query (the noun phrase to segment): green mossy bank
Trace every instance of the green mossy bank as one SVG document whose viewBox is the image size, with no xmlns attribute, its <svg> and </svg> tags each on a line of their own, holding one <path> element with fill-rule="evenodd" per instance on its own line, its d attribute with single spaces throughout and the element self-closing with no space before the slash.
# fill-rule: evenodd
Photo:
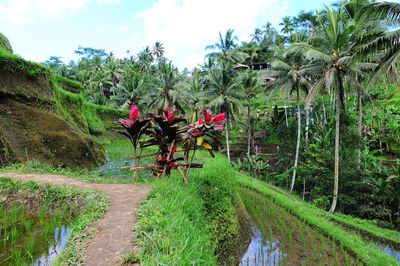
<svg viewBox="0 0 400 266">
<path fill-rule="evenodd" d="M 27 61 L 0 48 L 0 165 L 33 160 L 45 161 L 55 166 L 82 167 L 90 167 L 104 161 L 104 150 L 98 141 L 106 141 L 115 138 L 114 130 L 117 125 L 113 122 L 126 115 L 125 111 L 111 109 L 87 103 L 84 99 L 84 89 L 80 83 L 63 78 L 54 74 L 47 68 L 39 64 Z"/>
</svg>

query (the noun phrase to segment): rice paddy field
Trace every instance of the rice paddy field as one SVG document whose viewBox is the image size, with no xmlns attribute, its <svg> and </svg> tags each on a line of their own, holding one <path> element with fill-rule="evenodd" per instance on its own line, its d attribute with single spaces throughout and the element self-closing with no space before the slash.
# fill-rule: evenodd
<svg viewBox="0 0 400 266">
<path fill-rule="evenodd" d="M 253 221 L 253 236 L 248 249 L 241 261 L 240 265 L 400 265 L 397 241 L 397 232 L 381 228 L 368 224 L 367 228 L 369 236 L 374 235 L 374 239 L 357 229 L 364 221 L 349 218 L 342 215 L 329 215 L 325 212 L 299 200 L 290 198 L 280 192 L 270 188 L 262 182 L 240 175 L 238 179 L 240 186 L 240 195 Z"/>
<path fill-rule="evenodd" d="M 276 204 L 273 200 L 247 187 L 242 187 L 240 193 L 246 208 L 252 216 L 254 224 L 253 229 L 253 237 L 258 235 L 258 246 L 250 244 L 250 248 L 241 261 L 241 265 L 349 265 L 364 265 L 358 260 L 347 251 L 344 247 L 328 236 L 323 234 L 309 225 L 303 220 L 291 214 L 290 212 Z"/>
<path fill-rule="evenodd" d="M 129 140 L 117 140 L 105 145 L 106 158 L 106 162 L 102 165 L 100 165 L 95 168 L 91 169 L 91 174 L 97 176 L 101 178 L 111 178 L 129 180 L 133 181 L 134 171 L 128 169 L 124 169 L 124 167 L 135 166 L 134 153 L 134 148 Z M 136 177 L 135 181 L 140 183 L 141 182 L 146 182 L 152 180 L 152 176 L 149 170 L 139 170 Z M 139 165 L 145 165 L 153 161 L 155 156 L 150 156 L 139 159 Z M 150 148 L 148 148 L 143 150 L 142 154 L 148 154 L 153 153 L 156 151 Z"/>
<path fill-rule="evenodd" d="M 67 206 L 60 207 L 54 214 L 49 214 L 46 202 L 40 209 L 40 214 L 26 213 L 23 203 L 17 206 L 14 202 L 10 211 L 8 213 L 2 205 L 0 208 L 0 265 L 50 265 L 53 260 L 58 256 L 60 252 L 66 244 L 67 240 L 71 231 L 70 223 L 71 219 L 69 215 Z"/>
</svg>

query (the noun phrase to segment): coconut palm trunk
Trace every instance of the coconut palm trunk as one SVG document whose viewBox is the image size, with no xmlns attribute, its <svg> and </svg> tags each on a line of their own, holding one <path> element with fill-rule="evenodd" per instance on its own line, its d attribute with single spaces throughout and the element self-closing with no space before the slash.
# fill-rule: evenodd
<svg viewBox="0 0 400 266">
<path fill-rule="evenodd" d="M 248 116 L 248 154 L 250 155 L 251 138 L 251 125 L 250 110 L 250 105 L 247 106 Z"/>
<path fill-rule="evenodd" d="M 294 186 L 296 175 L 296 169 L 297 169 L 299 153 L 301 136 L 301 117 L 300 106 L 299 91 L 298 84 L 296 84 L 297 96 L 297 106 L 298 122 L 297 139 L 296 152 L 294 166 L 293 174 L 291 183 L 290 192 L 292 192 Z"/>
<path fill-rule="evenodd" d="M 309 140 L 309 129 L 310 117 L 309 106 L 305 106 L 306 119 L 305 134 L 305 147 L 308 148 Z"/>
<path fill-rule="evenodd" d="M 226 140 L 227 154 L 228 160 L 230 163 L 230 157 L 229 142 L 228 126 L 228 119 L 225 123 L 226 127 L 225 125 L 225 129 Z"/>
<path fill-rule="evenodd" d="M 358 137 L 359 137 L 358 141 L 357 160 L 357 169 L 360 169 L 361 167 L 361 140 L 362 122 L 362 100 L 361 93 L 360 89 L 357 90 L 358 94 Z"/>
<path fill-rule="evenodd" d="M 339 170 L 339 145 L 340 123 L 340 91 L 342 88 L 341 77 L 339 73 L 337 74 L 338 82 L 336 97 L 336 113 L 335 134 L 335 156 L 334 183 L 334 187 L 333 198 L 331 207 L 329 211 L 330 214 L 334 213 L 336 207 L 338 195 Z"/>
</svg>

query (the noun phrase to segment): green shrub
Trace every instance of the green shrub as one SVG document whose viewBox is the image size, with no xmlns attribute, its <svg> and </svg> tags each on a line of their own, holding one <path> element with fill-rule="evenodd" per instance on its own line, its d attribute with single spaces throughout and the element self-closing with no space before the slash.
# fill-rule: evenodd
<svg viewBox="0 0 400 266">
<path fill-rule="evenodd" d="M 6 51 L 6 52 L 13 53 L 13 51 L 10 43 L 8 39 L 1 33 L 0 34 L 0 49 L 2 49 Z"/>
</svg>

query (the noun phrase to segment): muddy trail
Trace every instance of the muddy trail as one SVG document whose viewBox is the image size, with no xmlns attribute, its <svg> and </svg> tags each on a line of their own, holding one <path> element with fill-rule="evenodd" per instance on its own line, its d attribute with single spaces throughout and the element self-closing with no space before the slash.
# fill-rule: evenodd
<svg viewBox="0 0 400 266">
<path fill-rule="evenodd" d="M 102 191 L 109 195 L 111 199 L 110 208 L 103 218 L 96 223 L 96 227 L 98 230 L 93 239 L 88 240 L 86 252 L 84 260 L 85 265 L 121 265 L 121 256 L 129 253 L 133 248 L 133 241 L 136 237 L 133 231 L 132 231 L 137 222 L 135 214 L 140 204 L 145 198 L 151 187 L 144 185 L 120 184 L 104 184 L 86 183 L 75 179 L 60 175 L 29 174 L 5 173 L 0 176 L 25 181 L 36 181 L 42 183 L 48 183 L 54 185 L 63 185 L 74 186 L 82 188 L 97 189 Z"/>
</svg>

